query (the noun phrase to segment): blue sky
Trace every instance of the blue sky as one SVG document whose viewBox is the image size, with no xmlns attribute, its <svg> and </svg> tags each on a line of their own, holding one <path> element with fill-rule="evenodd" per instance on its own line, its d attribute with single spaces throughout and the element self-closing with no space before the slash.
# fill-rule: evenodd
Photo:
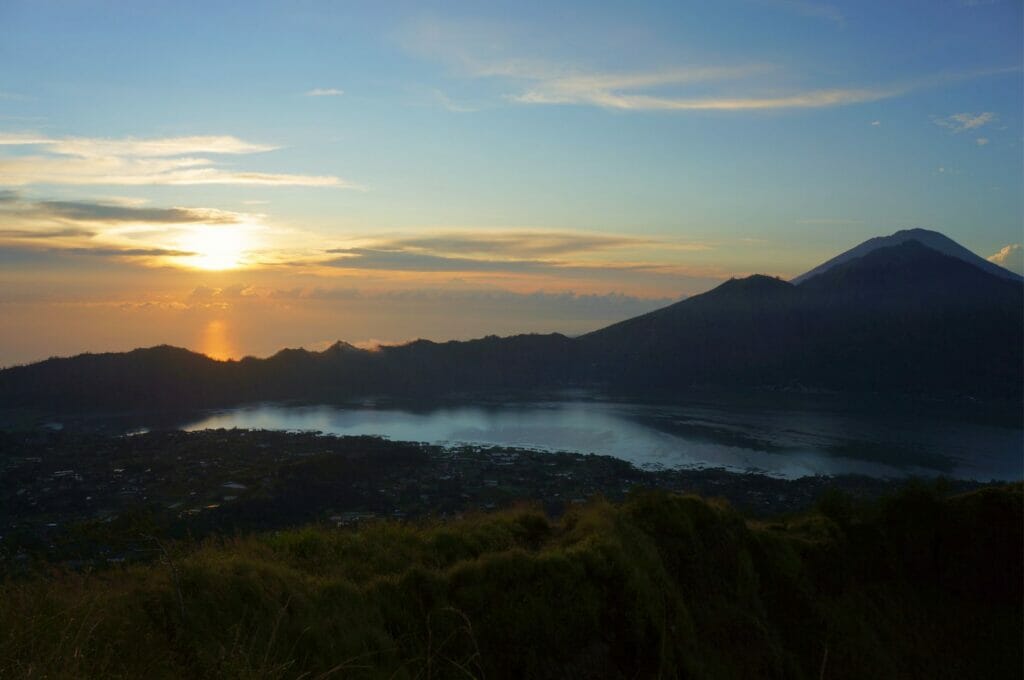
<svg viewBox="0 0 1024 680">
<path fill-rule="evenodd" d="M 285 291 L 357 290 L 378 298 L 381 318 L 319 311 L 309 333 L 273 339 L 309 345 L 334 337 L 396 341 L 427 334 L 456 337 L 513 329 L 445 305 L 445 296 L 484 292 L 522 296 L 515 322 L 524 330 L 579 331 L 623 313 L 707 289 L 724 278 L 758 271 L 790 277 L 871 236 L 909 227 L 930 227 L 1014 269 L 1022 265 L 1022 3 L 1014 1 L 952 0 L 828 3 L 805 0 L 724 0 L 712 3 L 222 3 L 8 2 L 0 10 L 0 271 L 10 318 L 39 313 L 31 304 L 203 306 L 190 297 L 197 290 L 247 290 L 246 319 L 281 313 L 269 300 Z M 432 290 L 436 305 L 402 324 L 385 315 L 396 293 Z M 554 296 L 562 307 L 530 308 L 538 292 Z M 167 324 L 122 321 L 124 326 L 165 329 Z M 611 301 L 601 317 L 592 296 Z M 125 343 L 151 339 L 127 332 Z M 267 350 L 242 340 L 243 351 Z"/>
</svg>

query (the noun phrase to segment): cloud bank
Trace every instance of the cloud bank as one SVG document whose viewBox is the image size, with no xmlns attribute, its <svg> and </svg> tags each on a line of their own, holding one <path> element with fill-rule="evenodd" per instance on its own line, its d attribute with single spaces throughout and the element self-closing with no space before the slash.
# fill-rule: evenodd
<svg viewBox="0 0 1024 680">
<path fill-rule="evenodd" d="M 185 224 L 210 224 L 214 225 L 235 224 L 242 222 L 243 214 L 210 208 L 171 207 L 167 208 L 143 207 L 97 201 L 57 201 L 49 200 L 33 201 L 24 199 L 15 191 L 0 192 L 0 229 L 11 227 L 0 233 L 12 234 L 16 232 L 27 237 L 41 233 L 44 228 L 52 230 L 43 235 L 51 236 L 57 233 L 53 229 L 59 229 L 65 235 L 92 233 L 96 227 L 129 224 L 168 225 Z"/>
<path fill-rule="evenodd" d="M 646 238 L 578 232 L 510 231 L 477 234 L 461 233 L 442 233 L 425 236 L 410 236 L 376 240 L 369 244 L 353 247 L 329 249 L 326 253 L 337 256 L 320 263 L 329 267 L 397 272 L 467 272 L 520 274 L 587 275 L 614 272 L 642 272 L 667 274 L 678 270 L 661 259 L 659 263 L 635 261 L 639 255 L 677 251 L 711 251 L 712 246 L 702 243 L 677 243 Z"/>
<path fill-rule="evenodd" d="M 992 262 L 1016 273 L 1024 275 L 1024 246 L 1021 244 L 1010 244 L 1005 246 L 998 252 L 988 257 L 988 261 Z"/>
</svg>

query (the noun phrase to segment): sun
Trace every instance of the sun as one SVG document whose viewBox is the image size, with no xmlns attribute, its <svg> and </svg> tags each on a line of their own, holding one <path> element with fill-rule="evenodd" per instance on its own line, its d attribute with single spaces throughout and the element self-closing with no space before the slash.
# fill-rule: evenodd
<svg viewBox="0 0 1024 680">
<path fill-rule="evenodd" d="M 218 225 L 198 227 L 181 240 L 182 249 L 193 254 L 186 258 L 188 265 L 200 269 L 211 271 L 233 269 L 243 266 L 245 253 L 251 245 L 249 235 L 246 230 L 236 225 L 225 226 Z"/>
</svg>

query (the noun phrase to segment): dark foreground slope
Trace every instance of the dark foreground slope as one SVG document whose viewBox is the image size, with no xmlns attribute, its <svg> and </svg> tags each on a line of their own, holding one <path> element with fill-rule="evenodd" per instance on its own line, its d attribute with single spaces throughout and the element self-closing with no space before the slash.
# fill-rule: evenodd
<svg viewBox="0 0 1024 680">
<path fill-rule="evenodd" d="M 370 524 L 356 530 L 304 529 L 188 547 L 170 545 L 162 564 L 6 583 L 0 591 L 0 677 L 379 678 L 1014 678 L 1022 675 L 1022 491 L 1018 486 L 988 489 L 949 499 L 917 486 L 874 506 L 857 508 L 841 496 L 826 498 L 816 513 L 753 524 L 722 504 L 666 494 L 638 494 L 619 507 L 598 501 L 573 509 L 556 523 L 530 508 L 433 525 Z"/>
</svg>

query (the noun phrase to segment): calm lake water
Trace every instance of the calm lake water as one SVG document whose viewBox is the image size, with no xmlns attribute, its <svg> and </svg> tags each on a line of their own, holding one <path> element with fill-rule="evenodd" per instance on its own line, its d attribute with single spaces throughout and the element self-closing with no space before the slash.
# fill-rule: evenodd
<svg viewBox="0 0 1024 680">
<path fill-rule="evenodd" d="M 757 471 L 788 478 L 819 474 L 861 473 L 873 476 L 940 475 L 986 481 L 993 479 L 1021 479 L 1024 474 L 1024 436 L 1018 416 L 987 418 L 983 409 L 973 417 L 962 417 L 961 409 L 903 408 L 859 403 L 855 406 L 808 398 L 795 405 L 762 398 L 756 402 L 627 403 L 593 398 L 561 398 L 546 400 L 448 405 L 426 409 L 367 403 L 347 406 L 262 404 L 207 413 L 182 425 L 182 429 L 233 428 L 315 431 L 339 435 L 381 435 L 392 439 L 447 444 L 493 445 L 611 455 L 645 467 L 718 467 L 738 471 Z"/>
</svg>

